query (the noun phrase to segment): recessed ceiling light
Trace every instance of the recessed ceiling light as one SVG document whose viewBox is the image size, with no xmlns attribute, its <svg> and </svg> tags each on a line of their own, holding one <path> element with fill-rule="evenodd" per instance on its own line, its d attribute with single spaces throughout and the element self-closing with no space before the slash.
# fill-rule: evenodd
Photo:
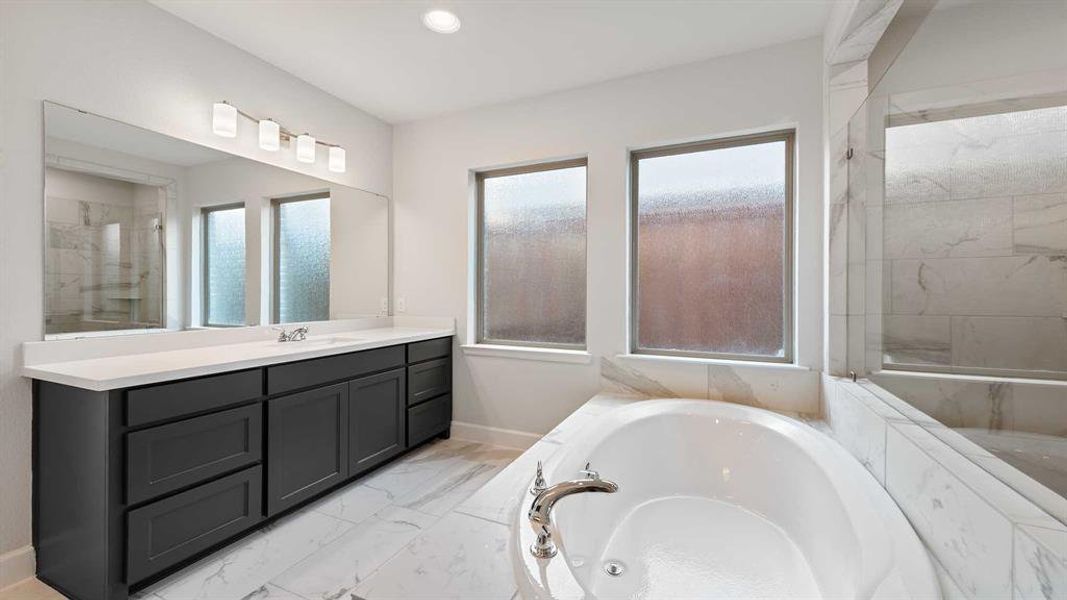
<svg viewBox="0 0 1067 600">
<path fill-rule="evenodd" d="M 461 23 L 459 19 L 454 13 L 444 10 L 429 10 L 423 14 L 422 19 L 424 25 L 430 30 L 439 33 L 448 34 L 454 33 L 460 29 Z"/>
</svg>

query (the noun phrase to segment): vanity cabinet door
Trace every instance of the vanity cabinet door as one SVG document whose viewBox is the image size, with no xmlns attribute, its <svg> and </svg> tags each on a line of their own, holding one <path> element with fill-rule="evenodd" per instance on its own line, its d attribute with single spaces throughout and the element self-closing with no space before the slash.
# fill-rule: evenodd
<svg viewBox="0 0 1067 600">
<path fill-rule="evenodd" d="M 261 467 L 256 466 L 127 512 L 127 582 L 133 583 L 159 572 L 254 526 L 262 519 Z"/>
<path fill-rule="evenodd" d="M 348 383 L 324 387 L 268 400 L 267 481 L 267 515 L 274 515 L 344 480 L 348 475 Z"/>
<path fill-rule="evenodd" d="M 452 415 L 452 403 L 451 394 L 446 394 L 408 409 L 408 431 L 407 438 L 408 446 L 412 447 L 425 441 L 435 436 L 449 432 Z"/>
<path fill-rule="evenodd" d="M 398 369 L 355 380 L 349 383 L 349 463 L 350 475 L 361 473 L 401 453 L 406 447 L 406 416 L 405 369 Z"/>
<path fill-rule="evenodd" d="M 432 360 L 408 366 L 408 405 L 413 406 L 435 397 L 448 393 L 451 389 L 451 358 L 443 358 L 442 359 Z"/>
<path fill-rule="evenodd" d="M 126 460 L 127 504 L 135 504 L 201 482 L 259 461 L 262 455 L 262 405 L 258 404 L 193 418 L 126 434 Z"/>
</svg>

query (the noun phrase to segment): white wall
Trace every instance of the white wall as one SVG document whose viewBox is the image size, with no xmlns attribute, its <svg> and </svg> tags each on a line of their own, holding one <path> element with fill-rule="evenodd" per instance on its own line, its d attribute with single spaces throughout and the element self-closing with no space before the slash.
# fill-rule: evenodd
<svg viewBox="0 0 1067 600">
<path fill-rule="evenodd" d="M 572 156 L 588 156 L 588 346 L 593 358 L 588 365 L 457 354 L 454 364 L 454 419 L 485 426 L 539 432 L 547 431 L 601 387 L 601 359 L 612 360 L 610 372 L 654 379 L 677 395 L 720 398 L 814 412 L 818 410 L 818 375 L 797 369 L 716 366 L 615 358 L 627 350 L 627 189 L 629 149 L 796 126 L 798 171 L 796 276 L 798 364 L 815 369 L 821 368 L 822 236 L 822 40 L 816 38 L 636 76 L 561 93 L 397 126 L 394 139 L 395 264 L 394 292 L 412 314 L 441 314 L 457 318 L 462 343 L 471 342 L 468 316 L 471 199 L 470 170 Z"/>
<path fill-rule="evenodd" d="M 0 2 L 0 247 L 0 529 L 0 555 L 5 563 L 0 588 L 8 577 L 19 577 L 30 556 L 30 501 L 31 399 L 29 382 L 18 375 L 20 343 L 43 337 L 42 162 L 42 100 L 48 99 L 248 157 L 293 168 L 292 158 L 259 151 L 252 128 L 245 125 L 239 138 L 230 141 L 210 134 L 211 103 L 224 98 L 252 113 L 272 116 L 293 129 L 312 131 L 347 148 L 348 172 L 342 175 L 327 172 L 324 157 L 308 171 L 324 179 L 385 194 L 391 191 L 391 127 L 327 94 L 144 2 Z"/>
</svg>

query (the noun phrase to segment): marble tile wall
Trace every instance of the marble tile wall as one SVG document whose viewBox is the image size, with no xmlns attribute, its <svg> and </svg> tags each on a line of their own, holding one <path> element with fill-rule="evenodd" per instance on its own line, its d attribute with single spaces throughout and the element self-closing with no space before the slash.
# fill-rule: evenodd
<svg viewBox="0 0 1067 600">
<path fill-rule="evenodd" d="M 791 365 L 776 366 L 737 364 L 705 364 L 681 359 L 680 360 L 628 357 L 600 358 L 601 389 L 605 392 L 643 398 L 687 398 L 721 400 L 791 413 L 815 415 L 820 413 L 819 372 Z"/>
<path fill-rule="evenodd" d="M 955 366 L 986 370 L 1067 372 L 1067 223 L 1067 107 L 1062 106 L 924 122 L 925 117 L 917 113 L 894 114 L 894 119 L 908 118 L 910 123 L 886 129 L 884 202 L 880 235 L 868 224 L 866 236 L 882 241 L 883 256 L 875 257 L 884 272 L 881 311 L 871 310 L 869 299 L 874 288 L 868 288 L 868 312 L 885 314 L 882 355 L 889 364 Z"/>
<path fill-rule="evenodd" d="M 871 382 L 858 383 L 827 377 L 826 417 L 833 436 L 871 472 L 900 506 L 932 554 L 947 598 L 983 599 L 988 598 L 1067 598 L 1067 529 L 1063 520 L 1067 512 L 1055 517 L 991 473 L 976 457 L 985 451 L 922 412 Z"/>
<path fill-rule="evenodd" d="M 827 221 L 826 275 L 827 285 L 826 343 L 825 362 L 829 373 L 844 375 L 850 370 L 862 371 L 862 359 L 864 354 L 863 327 L 849 327 L 850 320 L 854 326 L 863 323 L 864 253 L 857 243 L 862 245 L 864 238 L 855 232 L 865 230 L 865 205 L 862 187 L 854 185 L 862 175 L 855 160 L 849 158 L 849 149 L 862 142 L 863 128 L 850 128 L 849 122 L 856 110 L 861 107 L 868 91 L 868 62 L 862 57 L 848 63 L 827 65 L 828 80 L 827 97 L 828 110 Z M 892 16 L 895 9 L 885 12 Z"/>
</svg>

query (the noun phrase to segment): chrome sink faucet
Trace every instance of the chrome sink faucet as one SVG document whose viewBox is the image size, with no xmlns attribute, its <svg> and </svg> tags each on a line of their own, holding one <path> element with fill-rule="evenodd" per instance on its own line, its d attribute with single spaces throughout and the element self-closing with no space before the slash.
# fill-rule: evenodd
<svg viewBox="0 0 1067 600">
<path fill-rule="evenodd" d="M 548 487 L 538 492 L 532 503 L 527 515 L 536 536 L 536 542 L 530 546 L 530 553 L 538 559 L 550 559 L 558 553 L 553 538 L 555 527 L 552 517 L 553 508 L 558 501 L 567 496 L 580 493 L 594 492 L 615 493 L 618 489 L 618 485 L 612 481 L 602 480 L 597 472 L 591 469 L 587 462 L 585 469 L 580 471 L 586 478 L 561 482 Z"/>
<path fill-rule="evenodd" d="M 291 332 L 287 332 L 284 328 L 272 328 L 280 331 L 280 333 L 277 341 L 281 343 L 287 342 L 304 341 L 309 331 L 309 326 L 301 326 Z"/>
</svg>

